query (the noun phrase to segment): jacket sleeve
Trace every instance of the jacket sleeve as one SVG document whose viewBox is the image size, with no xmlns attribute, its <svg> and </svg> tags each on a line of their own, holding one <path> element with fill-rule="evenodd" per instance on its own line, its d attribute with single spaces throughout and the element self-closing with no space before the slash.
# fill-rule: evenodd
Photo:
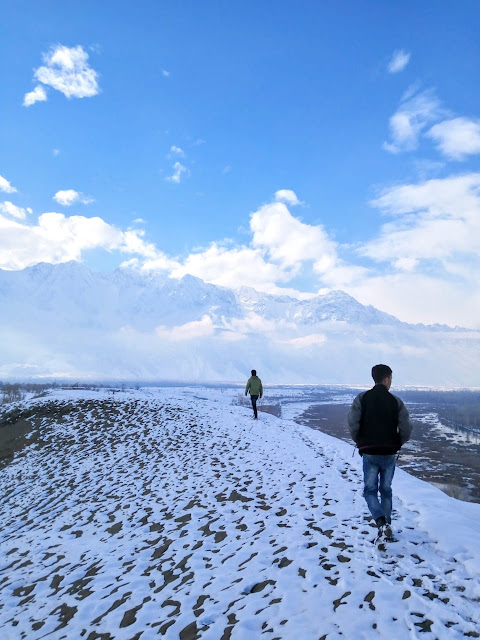
<svg viewBox="0 0 480 640">
<path fill-rule="evenodd" d="M 251 383 L 250 379 L 249 379 L 246 386 L 245 390 L 245 394 L 246 396 L 250 388 L 251 384 Z"/>
<path fill-rule="evenodd" d="M 412 425 L 409 418 L 409 413 L 401 399 L 395 396 L 398 404 L 399 409 L 398 420 L 398 431 L 400 438 L 401 445 L 405 444 L 410 438 L 412 430 Z"/>
<path fill-rule="evenodd" d="M 357 395 L 352 404 L 350 411 L 348 415 L 348 424 L 351 436 L 354 441 L 357 442 L 358 435 L 360 428 L 361 412 L 362 414 L 361 400 L 363 393 Z"/>
<path fill-rule="evenodd" d="M 259 393 L 261 399 L 263 395 L 263 386 L 261 380 L 260 381 L 260 384 Z"/>
</svg>

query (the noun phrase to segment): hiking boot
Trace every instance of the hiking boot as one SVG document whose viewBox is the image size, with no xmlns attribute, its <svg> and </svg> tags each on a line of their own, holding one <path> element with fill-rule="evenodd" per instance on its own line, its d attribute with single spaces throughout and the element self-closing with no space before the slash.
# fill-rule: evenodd
<svg viewBox="0 0 480 640">
<path fill-rule="evenodd" d="M 390 523 L 387 523 L 383 530 L 384 534 L 387 539 L 392 539 L 393 537 L 393 531 Z"/>
<path fill-rule="evenodd" d="M 380 529 L 388 525 L 386 518 L 383 516 L 379 517 L 378 517 L 375 522 L 376 522 L 376 526 Z"/>
</svg>

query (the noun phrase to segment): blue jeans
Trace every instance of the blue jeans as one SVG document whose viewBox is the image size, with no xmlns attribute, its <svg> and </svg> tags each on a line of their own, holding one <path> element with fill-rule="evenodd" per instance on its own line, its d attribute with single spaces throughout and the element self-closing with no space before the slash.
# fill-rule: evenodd
<svg viewBox="0 0 480 640">
<path fill-rule="evenodd" d="M 391 523 L 392 501 L 392 491 L 391 486 L 395 470 L 396 455 L 373 455 L 363 454 L 363 460 L 364 482 L 364 497 L 372 516 L 376 520 L 383 515 L 386 518 L 387 522 Z M 379 502 L 378 494 L 379 492 L 381 500 Z"/>
</svg>

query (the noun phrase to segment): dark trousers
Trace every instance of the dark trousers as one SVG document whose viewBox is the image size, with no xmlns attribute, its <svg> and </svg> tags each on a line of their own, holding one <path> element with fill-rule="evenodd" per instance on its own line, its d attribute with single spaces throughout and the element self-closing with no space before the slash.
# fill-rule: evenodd
<svg viewBox="0 0 480 640">
<path fill-rule="evenodd" d="M 257 418 L 257 408 L 256 404 L 259 396 L 257 395 L 252 395 L 251 393 L 251 401 L 254 413 L 254 417 Z"/>
</svg>

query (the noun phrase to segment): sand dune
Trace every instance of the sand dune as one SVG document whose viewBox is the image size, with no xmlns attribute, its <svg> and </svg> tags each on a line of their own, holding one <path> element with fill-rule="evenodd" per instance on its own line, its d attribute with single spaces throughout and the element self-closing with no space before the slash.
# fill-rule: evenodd
<svg viewBox="0 0 480 640">
<path fill-rule="evenodd" d="M 50 638 L 121 640 L 164 638 L 223 640 L 269 638 L 308 640 L 347 638 L 479 638 L 480 556 L 476 548 L 480 523 L 480 505 L 461 504 L 399 470 L 395 483 L 397 540 L 380 553 L 371 542 L 375 532 L 362 499 L 360 465 L 345 443 L 265 413 L 256 423 L 246 408 L 234 405 L 236 394 L 227 390 L 155 389 L 109 395 L 106 391 L 64 391 L 28 403 L 17 415 L 31 424 L 31 437 L 0 472 L 3 496 L 0 566 L 0 625 L 7 640 Z M 435 517 L 446 522 L 440 533 Z"/>
</svg>

